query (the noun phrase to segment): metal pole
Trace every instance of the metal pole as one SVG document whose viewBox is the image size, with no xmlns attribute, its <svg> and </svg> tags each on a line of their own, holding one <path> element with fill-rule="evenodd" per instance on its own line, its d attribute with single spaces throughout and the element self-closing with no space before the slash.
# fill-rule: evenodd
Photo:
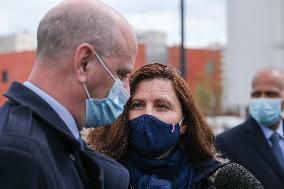
<svg viewBox="0 0 284 189">
<path fill-rule="evenodd" d="M 180 70 L 183 77 L 185 78 L 186 74 L 186 59 L 185 55 L 184 40 L 184 0 L 181 0 L 181 8 L 180 6 L 181 10 L 180 12 L 181 14 L 181 36 L 180 53 Z"/>
</svg>

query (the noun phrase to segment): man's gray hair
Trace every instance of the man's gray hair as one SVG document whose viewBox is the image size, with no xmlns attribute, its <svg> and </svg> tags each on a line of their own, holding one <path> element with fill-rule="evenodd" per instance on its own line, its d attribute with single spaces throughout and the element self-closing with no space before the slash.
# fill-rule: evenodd
<svg viewBox="0 0 284 189">
<path fill-rule="evenodd" d="M 40 22 L 37 33 L 37 56 L 49 59 L 49 60 L 54 61 L 69 55 L 81 44 L 85 42 L 91 44 L 100 55 L 106 57 L 114 53 L 118 47 L 119 40 L 116 36 L 118 28 L 115 24 L 114 20 L 111 16 L 109 7 L 104 6 L 94 9 L 94 7 L 77 7 L 73 4 L 64 4 L 66 5 L 56 7 L 48 12 Z"/>
</svg>

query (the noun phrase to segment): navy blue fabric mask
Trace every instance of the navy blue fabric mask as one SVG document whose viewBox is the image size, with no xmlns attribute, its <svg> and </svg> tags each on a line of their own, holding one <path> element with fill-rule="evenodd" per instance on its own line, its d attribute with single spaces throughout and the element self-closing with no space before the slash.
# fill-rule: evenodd
<svg viewBox="0 0 284 189">
<path fill-rule="evenodd" d="M 169 124 L 162 121 L 150 115 L 145 114 L 133 119 L 128 121 L 130 140 L 130 145 L 140 153 L 146 156 L 151 157 L 158 157 L 166 152 L 172 147 L 176 145 L 179 139 L 180 135 L 180 130 L 179 126 L 182 120 L 176 124 Z"/>
</svg>

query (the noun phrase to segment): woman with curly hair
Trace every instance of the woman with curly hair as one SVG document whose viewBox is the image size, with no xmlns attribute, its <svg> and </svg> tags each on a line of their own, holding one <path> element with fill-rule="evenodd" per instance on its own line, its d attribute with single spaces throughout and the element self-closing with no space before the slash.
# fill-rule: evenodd
<svg viewBox="0 0 284 189">
<path fill-rule="evenodd" d="M 158 188 L 168 189 L 172 188 L 177 189 L 204 189 L 215 188 L 211 178 L 217 170 L 223 166 L 224 164 L 217 160 L 217 154 L 213 145 L 214 141 L 214 135 L 194 101 L 190 90 L 187 84 L 174 67 L 156 63 L 146 65 L 137 70 L 130 78 L 130 93 L 131 97 L 127 104 L 123 113 L 116 122 L 110 126 L 93 130 L 88 133 L 87 140 L 90 146 L 99 151 L 115 159 L 125 166 L 129 170 L 130 176 L 130 186 L 135 189 Z"/>
</svg>

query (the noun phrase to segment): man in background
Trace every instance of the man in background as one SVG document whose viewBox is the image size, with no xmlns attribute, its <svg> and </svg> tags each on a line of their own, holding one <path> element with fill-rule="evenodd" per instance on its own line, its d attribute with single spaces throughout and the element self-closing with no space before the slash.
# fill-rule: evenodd
<svg viewBox="0 0 284 189">
<path fill-rule="evenodd" d="M 115 161 L 85 147 L 81 141 L 79 132 L 84 126 L 91 127 L 103 126 L 110 123 L 120 115 L 129 96 L 125 88 L 128 88 L 128 74 L 132 71 L 137 53 L 137 43 L 134 31 L 127 21 L 115 11 L 100 1 L 94 0 L 71 0 L 63 2 L 52 9 L 44 16 L 38 27 L 36 59 L 31 73 L 28 80 L 22 84 L 14 81 L 5 95 L 9 100 L 0 108 L 0 187 L 4 189 L 31 189 L 46 188 L 50 189 L 117 188 L 128 188 L 129 176 L 127 170 Z"/>
<path fill-rule="evenodd" d="M 261 182 L 265 189 L 284 189 L 284 145 L 283 122 L 281 116 L 284 106 L 284 74 L 279 70 L 272 68 L 264 68 L 255 74 L 252 80 L 251 100 L 249 106 L 249 117 L 244 123 L 223 133 L 216 137 L 216 141 L 217 147 L 224 156 L 245 167 Z"/>
</svg>

